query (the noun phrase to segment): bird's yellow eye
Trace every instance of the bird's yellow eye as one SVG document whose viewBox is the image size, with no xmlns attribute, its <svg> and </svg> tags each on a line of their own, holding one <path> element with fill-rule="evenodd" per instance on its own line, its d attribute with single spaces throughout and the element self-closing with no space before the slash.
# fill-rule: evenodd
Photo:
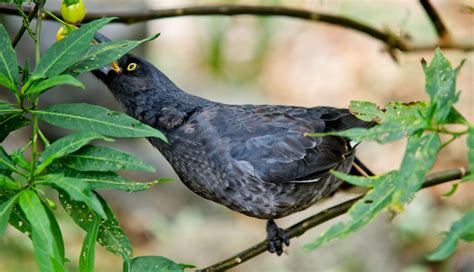
<svg viewBox="0 0 474 272">
<path fill-rule="evenodd" d="M 137 64 L 135 63 L 131 63 L 127 66 L 127 70 L 130 71 L 132 71 L 136 69 L 137 68 Z"/>
</svg>

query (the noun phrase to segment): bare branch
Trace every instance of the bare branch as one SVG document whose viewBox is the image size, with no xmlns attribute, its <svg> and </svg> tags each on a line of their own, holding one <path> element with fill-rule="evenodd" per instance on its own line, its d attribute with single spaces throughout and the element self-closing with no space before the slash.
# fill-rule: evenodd
<svg viewBox="0 0 474 272">
<path fill-rule="evenodd" d="M 435 28 L 440 41 L 440 43 L 442 43 L 446 42 L 451 39 L 450 34 L 447 28 L 438 13 L 434 7 L 430 2 L 430 0 L 420 0 L 420 3 L 424 9 L 433 24 Z"/>
<path fill-rule="evenodd" d="M 293 225 L 285 230 L 287 233 L 290 239 L 302 235 L 308 230 L 347 212 L 355 202 L 364 197 L 362 195 L 322 211 Z M 266 240 L 261 242 L 227 259 L 198 271 L 222 271 L 234 267 L 267 251 L 268 249 L 268 244 Z M 443 183 L 460 179 L 469 174 L 469 173 L 466 169 L 461 167 L 462 168 L 448 170 L 434 173 L 426 177 L 423 188 L 434 186 Z"/>
</svg>

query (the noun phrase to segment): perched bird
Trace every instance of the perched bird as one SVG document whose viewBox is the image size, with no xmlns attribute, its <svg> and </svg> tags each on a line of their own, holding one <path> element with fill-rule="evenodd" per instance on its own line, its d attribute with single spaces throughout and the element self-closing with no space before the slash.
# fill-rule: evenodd
<svg viewBox="0 0 474 272">
<path fill-rule="evenodd" d="M 348 110 L 328 107 L 315 107 L 309 108 L 289 106 L 263 105 L 231 105 L 212 101 L 186 93 L 177 86 L 152 64 L 142 58 L 127 54 L 111 64 L 92 72 L 108 87 L 128 115 L 163 132 L 170 143 L 154 138 L 148 139 L 166 158 L 184 184 L 191 190 L 202 197 L 249 216 L 267 220 L 267 237 L 270 252 L 281 255 L 284 244 L 289 246 L 289 239 L 284 230 L 278 227 L 273 220 L 305 209 L 336 190 L 342 182 L 329 173 L 330 169 L 349 173 L 356 152 L 348 139 L 334 136 L 322 137 L 306 137 L 305 133 L 343 130 L 356 127 L 368 127 L 373 124 L 356 119 Z M 100 42 L 109 40 L 98 33 L 95 39 Z"/>
</svg>

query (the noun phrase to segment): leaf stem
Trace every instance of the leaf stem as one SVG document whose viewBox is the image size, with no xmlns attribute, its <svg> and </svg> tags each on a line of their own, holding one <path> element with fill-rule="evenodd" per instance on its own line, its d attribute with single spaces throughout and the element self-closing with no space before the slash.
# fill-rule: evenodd
<svg viewBox="0 0 474 272">
<path fill-rule="evenodd" d="M 38 130 L 39 132 L 38 124 L 38 118 L 36 114 L 32 112 L 33 125 L 32 136 L 32 150 L 31 169 L 28 182 L 30 185 L 34 177 L 36 165 L 36 159 L 38 151 Z M 41 28 L 43 8 L 46 0 L 39 0 L 37 4 L 38 5 L 38 9 L 36 25 L 35 40 L 35 65 L 38 65 L 40 58 L 40 46 L 41 38 L 40 40 L 41 32 Z M 37 108 L 39 97 L 33 97 L 32 109 L 36 109 Z"/>
</svg>

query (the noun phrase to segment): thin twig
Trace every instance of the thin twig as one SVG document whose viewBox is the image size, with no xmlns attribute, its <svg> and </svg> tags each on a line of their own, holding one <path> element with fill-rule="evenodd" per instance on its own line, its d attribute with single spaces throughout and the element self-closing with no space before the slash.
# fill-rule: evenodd
<svg viewBox="0 0 474 272">
<path fill-rule="evenodd" d="M 12 46 L 15 47 L 17 47 L 16 46 L 26 30 L 27 30 L 27 26 L 26 22 L 22 24 L 22 25 L 18 32 L 14 38 L 12 42 Z M 39 5 L 37 4 L 36 4 L 29 14 L 27 19 L 29 24 L 36 15 L 39 9 Z"/>
<path fill-rule="evenodd" d="M 474 44 L 465 44 L 456 42 L 449 40 L 444 40 L 438 44 L 428 44 L 422 45 L 412 44 L 402 37 L 399 37 L 389 30 L 382 31 L 368 25 L 347 17 L 328 14 L 301 9 L 276 6 L 263 6 L 222 4 L 224 5 L 195 6 L 165 9 L 149 10 L 141 12 L 126 13 L 122 12 L 103 12 L 99 13 L 89 12 L 83 22 L 88 22 L 99 18 L 108 17 L 117 17 L 114 23 L 121 23 L 130 24 L 157 19 L 185 16 L 211 16 L 215 15 L 220 16 L 248 15 L 271 16 L 282 16 L 307 20 L 314 22 L 322 22 L 337 25 L 359 31 L 385 43 L 390 51 L 395 48 L 405 52 L 409 52 L 431 50 L 437 47 L 445 49 L 452 49 L 466 51 L 474 50 Z M 19 15 L 18 10 L 12 5 L 0 3 L 0 13 L 14 15 Z M 32 7 L 24 6 L 24 12 L 30 11 Z M 53 20 L 53 18 L 46 13 L 44 19 Z M 59 16 L 59 11 L 52 11 L 54 15 Z"/>
<path fill-rule="evenodd" d="M 441 44 L 450 40 L 450 35 L 448 30 L 446 26 L 443 21 L 434 7 L 430 2 L 430 0 L 420 0 L 420 3 L 430 19 L 433 24 L 435 28 L 440 41 Z"/>
<path fill-rule="evenodd" d="M 285 230 L 290 239 L 302 235 L 308 230 L 347 212 L 355 202 L 364 197 L 362 195 L 322 211 L 293 225 Z M 227 259 L 198 271 L 222 271 L 236 266 L 268 250 L 268 244 L 266 240 L 261 242 Z M 469 174 L 469 172 L 464 168 L 458 168 L 434 173 L 426 177 L 423 186 L 425 188 L 455 180 L 460 179 Z"/>
</svg>

